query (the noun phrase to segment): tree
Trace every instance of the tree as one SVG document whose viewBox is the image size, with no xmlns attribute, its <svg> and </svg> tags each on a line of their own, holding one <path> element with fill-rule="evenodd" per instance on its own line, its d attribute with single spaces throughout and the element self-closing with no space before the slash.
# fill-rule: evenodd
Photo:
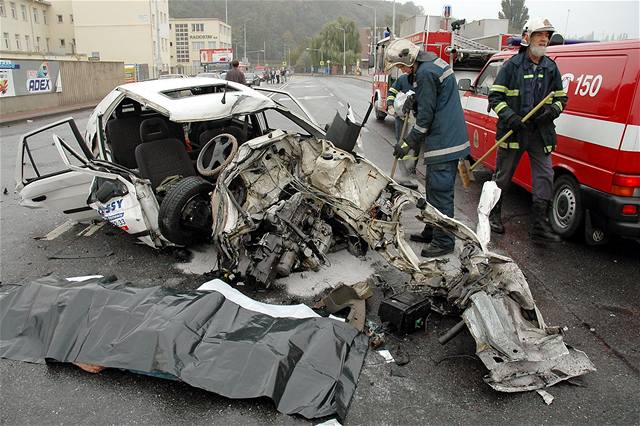
<svg viewBox="0 0 640 426">
<path fill-rule="evenodd" d="M 320 49 L 323 57 L 325 61 L 330 60 L 332 64 L 343 64 L 343 32 L 341 28 L 346 30 L 345 44 L 346 48 L 345 53 L 346 61 L 345 65 L 349 66 L 355 64 L 358 59 L 360 50 L 359 35 L 356 23 L 352 20 L 342 17 L 338 17 L 338 19 L 330 22 L 325 25 L 317 36 L 313 38 L 310 44 L 312 49 Z M 318 59 L 321 55 L 317 51 L 313 50 L 313 62 L 318 64 Z"/>
<path fill-rule="evenodd" d="M 509 19 L 509 24 L 508 29 L 510 33 L 516 34 L 521 32 L 526 22 L 529 18 L 528 9 L 525 5 L 525 0 L 502 0 L 501 4 L 502 10 L 498 15 L 500 19 Z"/>
</svg>

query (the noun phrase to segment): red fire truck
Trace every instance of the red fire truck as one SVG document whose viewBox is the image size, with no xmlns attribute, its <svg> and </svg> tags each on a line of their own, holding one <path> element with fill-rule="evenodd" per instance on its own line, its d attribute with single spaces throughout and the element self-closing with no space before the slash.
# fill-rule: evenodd
<svg viewBox="0 0 640 426">
<path fill-rule="evenodd" d="M 587 244 L 605 243 L 607 235 L 614 234 L 640 240 L 640 40 L 623 41 L 554 46 L 548 48 L 547 55 L 557 63 L 563 78 L 563 86 L 569 97 L 567 107 L 555 122 L 558 139 L 557 149 L 552 155 L 555 177 L 553 201 L 549 219 L 555 231 L 563 237 L 569 237 L 583 229 Z M 494 145 L 497 115 L 488 109 L 488 92 L 502 64 L 518 51 L 507 50 L 493 56 L 473 83 L 468 79 L 460 80 L 459 88 L 465 91 L 462 101 L 470 140 L 472 157 L 478 158 Z M 529 161 L 525 153 L 512 181 L 531 191 L 531 178 Z M 495 169 L 495 154 L 491 154 L 483 163 L 491 169 Z"/>
</svg>

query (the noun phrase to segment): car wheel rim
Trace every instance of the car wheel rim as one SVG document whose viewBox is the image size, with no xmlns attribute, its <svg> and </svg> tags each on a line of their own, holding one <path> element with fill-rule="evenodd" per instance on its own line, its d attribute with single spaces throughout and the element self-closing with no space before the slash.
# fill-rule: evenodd
<svg viewBox="0 0 640 426">
<path fill-rule="evenodd" d="M 576 196 L 572 190 L 568 187 L 564 187 L 558 192 L 554 202 L 553 215 L 556 223 L 563 229 L 570 227 L 574 220 L 576 215 Z"/>
</svg>

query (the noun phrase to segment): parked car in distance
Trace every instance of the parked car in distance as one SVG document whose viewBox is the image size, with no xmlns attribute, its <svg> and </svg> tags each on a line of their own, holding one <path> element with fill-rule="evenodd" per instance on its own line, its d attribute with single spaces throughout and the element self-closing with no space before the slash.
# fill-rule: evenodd
<svg viewBox="0 0 640 426">
<path fill-rule="evenodd" d="M 196 77 L 214 78 L 219 79 L 217 78 L 221 78 L 221 73 L 215 72 L 201 72 L 196 75 Z"/>
<path fill-rule="evenodd" d="M 245 78 L 247 86 L 251 87 L 254 86 L 260 86 L 261 80 L 258 74 L 254 73 L 245 73 Z"/>
</svg>

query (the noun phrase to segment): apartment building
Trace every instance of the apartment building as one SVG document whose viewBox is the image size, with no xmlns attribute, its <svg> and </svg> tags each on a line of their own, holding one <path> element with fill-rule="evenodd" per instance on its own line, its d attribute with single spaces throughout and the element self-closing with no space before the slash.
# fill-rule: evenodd
<svg viewBox="0 0 640 426">
<path fill-rule="evenodd" d="M 200 49 L 232 48 L 231 26 L 219 19 L 215 18 L 187 18 L 181 19 L 171 18 L 169 21 L 170 27 L 171 39 L 170 44 L 171 48 L 170 59 L 171 69 L 175 72 L 180 72 L 190 74 L 194 74 L 203 70 L 200 64 Z"/>
<path fill-rule="evenodd" d="M 0 0 L 0 30 L 2 38 L 0 43 L 0 53 L 37 53 L 63 55 L 75 53 L 73 49 L 73 29 L 70 24 L 58 26 L 59 34 L 65 34 L 59 37 L 53 30 L 53 22 L 56 18 L 52 9 L 52 3 L 44 0 Z"/>
</svg>

